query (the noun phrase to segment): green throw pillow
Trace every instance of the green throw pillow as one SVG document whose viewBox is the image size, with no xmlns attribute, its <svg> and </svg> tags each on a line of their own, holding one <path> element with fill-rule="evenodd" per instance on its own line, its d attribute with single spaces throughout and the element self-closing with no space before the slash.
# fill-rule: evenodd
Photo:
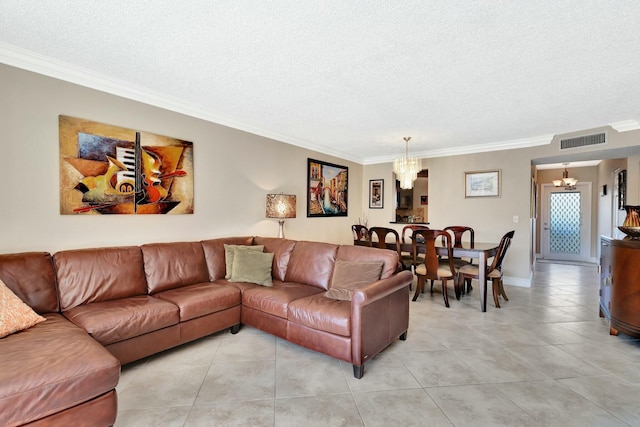
<svg viewBox="0 0 640 427">
<path fill-rule="evenodd" d="M 272 268 L 274 253 L 266 253 L 255 251 L 249 251 L 236 248 L 234 251 L 234 258 L 231 277 L 229 280 L 233 282 L 242 282 L 253 283 L 269 287 L 273 286 L 272 279 Z"/>
<path fill-rule="evenodd" d="M 226 273 L 225 276 L 226 280 L 231 278 L 232 267 L 234 259 L 234 249 L 238 248 L 242 250 L 253 251 L 257 251 L 262 252 L 264 248 L 264 245 L 254 245 L 250 246 L 244 245 L 230 245 L 224 244 L 225 254 Z"/>
<path fill-rule="evenodd" d="M 379 261 L 352 261 L 336 260 L 333 275 L 331 282 L 331 288 L 325 293 L 325 297 L 338 300 L 351 301 L 354 291 L 361 287 L 368 285 L 379 280 L 383 266 L 383 262 Z"/>
</svg>

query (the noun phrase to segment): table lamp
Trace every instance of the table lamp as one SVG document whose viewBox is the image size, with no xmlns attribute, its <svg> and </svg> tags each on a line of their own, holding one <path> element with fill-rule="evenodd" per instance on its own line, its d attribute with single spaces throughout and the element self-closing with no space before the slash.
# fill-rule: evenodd
<svg viewBox="0 0 640 427">
<path fill-rule="evenodd" d="M 267 194 L 266 199 L 266 218 L 279 218 L 279 231 L 278 238 L 284 238 L 284 218 L 296 218 L 296 195 L 276 194 Z"/>
</svg>

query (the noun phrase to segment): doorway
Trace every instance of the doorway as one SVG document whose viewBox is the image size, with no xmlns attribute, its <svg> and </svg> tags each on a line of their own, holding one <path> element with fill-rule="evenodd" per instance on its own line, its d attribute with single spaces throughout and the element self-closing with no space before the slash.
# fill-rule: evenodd
<svg viewBox="0 0 640 427">
<path fill-rule="evenodd" d="M 563 187 L 556 187 L 551 184 L 543 184 L 541 205 L 542 223 L 542 255 L 544 259 L 566 261 L 590 262 L 591 236 L 591 213 L 592 209 L 591 182 L 579 182 L 574 189 L 568 190 Z"/>
</svg>

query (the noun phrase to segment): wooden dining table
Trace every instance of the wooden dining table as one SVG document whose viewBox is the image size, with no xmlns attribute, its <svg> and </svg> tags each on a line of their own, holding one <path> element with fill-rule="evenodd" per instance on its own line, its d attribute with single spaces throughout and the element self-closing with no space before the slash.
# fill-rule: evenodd
<svg viewBox="0 0 640 427">
<path fill-rule="evenodd" d="M 480 302 L 482 312 L 486 312 L 487 302 L 487 275 L 488 259 L 496 255 L 500 243 L 473 242 L 475 243 L 463 242 L 461 245 L 452 247 L 453 256 L 457 258 L 467 258 L 478 259 L 479 271 L 479 276 L 478 280 L 480 287 Z M 407 252 L 411 253 L 413 250 L 411 243 L 401 243 L 400 248 L 401 252 Z M 448 252 L 445 246 L 435 245 L 438 255 L 443 256 L 447 256 Z M 397 247 L 395 242 L 387 242 L 386 245 L 388 249 L 396 251 Z M 460 290 L 456 288 L 456 298 L 459 299 L 460 295 Z"/>
</svg>

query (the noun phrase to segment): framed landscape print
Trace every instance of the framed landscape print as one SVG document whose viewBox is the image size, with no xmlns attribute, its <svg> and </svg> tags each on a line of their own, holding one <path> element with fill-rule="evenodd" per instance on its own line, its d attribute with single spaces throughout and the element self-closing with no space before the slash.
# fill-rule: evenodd
<svg viewBox="0 0 640 427">
<path fill-rule="evenodd" d="M 347 216 L 348 198 L 348 167 L 308 158 L 307 179 L 307 217 L 320 217 Z"/>
<path fill-rule="evenodd" d="M 369 180 L 369 209 L 382 209 L 384 206 L 384 180 L 382 179 Z"/>
<path fill-rule="evenodd" d="M 501 175 L 500 170 L 488 170 L 486 171 L 481 171 L 465 172 L 465 198 L 484 197 L 500 197 Z"/>
</svg>

